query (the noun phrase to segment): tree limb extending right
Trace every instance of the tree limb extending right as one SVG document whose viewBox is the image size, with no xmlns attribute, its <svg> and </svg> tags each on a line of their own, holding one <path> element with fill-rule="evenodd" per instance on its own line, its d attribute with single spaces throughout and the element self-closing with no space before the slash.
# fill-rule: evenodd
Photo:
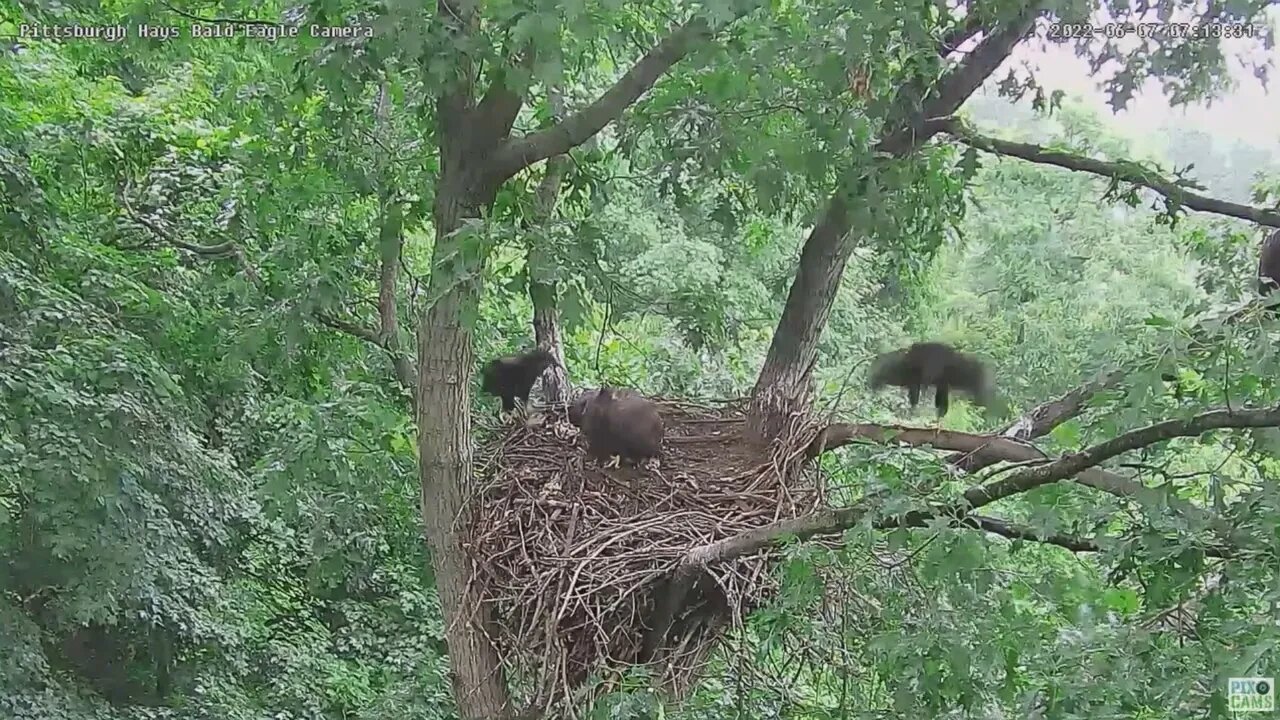
<svg viewBox="0 0 1280 720">
<path fill-rule="evenodd" d="M 1190 209 L 1238 218 L 1267 226 L 1280 228 L 1280 212 L 1222 200 L 1196 193 L 1153 170 L 1131 161 L 1105 161 L 1025 143 L 1003 140 L 979 134 L 954 117 L 944 117 L 928 121 L 930 128 L 948 134 L 960 142 L 980 150 L 1015 157 L 1035 163 L 1052 165 L 1079 172 L 1087 172 L 1147 188 L 1170 200 Z"/>
</svg>

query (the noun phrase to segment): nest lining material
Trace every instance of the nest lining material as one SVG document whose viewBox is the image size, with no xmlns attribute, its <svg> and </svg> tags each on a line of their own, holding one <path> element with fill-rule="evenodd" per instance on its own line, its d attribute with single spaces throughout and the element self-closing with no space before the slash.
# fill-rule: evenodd
<svg viewBox="0 0 1280 720">
<path fill-rule="evenodd" d="M 782 519 L 812 512 L 822 501 L 816 482 L 805 482 L 805 449 L 815 434 L 813 426 L 800 419 L 767 448 L 744 438 L 745 418 L 736 404 L 712 408 L 657 399 L 666 430 L 661 466 L 655 470 L 625 467 L 604 470 L 585 454 L 585 441 L 560 408 L 538 408 L 532 423 L 507 425 L 479 449 L 479 484 L 468 530 L 475 579 L 497 636 L 494 640 L 514 672 L 541 702 L 567 697 L 594 673 L 645 660 L 655 661 L 663 684 L 673 688 L 691 679 L 719 635 L 769 592 L 767 552 L 714 566 L 695 585 L 671 628 L 648 659 L 640 657 L 659 593 L 664 591 L 665 580 L 691 549 Z"/>
</svg>

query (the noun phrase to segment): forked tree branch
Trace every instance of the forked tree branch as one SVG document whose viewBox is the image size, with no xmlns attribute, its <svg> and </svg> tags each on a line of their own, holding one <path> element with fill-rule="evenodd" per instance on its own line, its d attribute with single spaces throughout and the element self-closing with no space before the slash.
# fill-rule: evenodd
<svg viewBox="0 0 1280 720">
<path fill-rule="evenodd" d="M 698 40 L 709 37 L 710 31 L 705 19 L 696 18 L 681 26 L 650 50 L 610 88 L 585 108 L 551 127 L 507 142 L 494 154 L 489 171 L 491 182 L 500 183 L 536 162 L 565 153 L 584 142 L 617 118 L 652 87 L 669 69 L 683 58 Z"/>
<path fill-rule="evenodd" d="M 1280 426 L 1280 406 L 1268 410 L 1214 411 L 1185 420 L 1168 421 L 1141 428 L 1052 461 L 1016 469 L 1001 480 L 972 488 L 963 494 L 961 502 L 875 520 L 873 526 L 881 530 L 898 527 L 922 527 L 939 518 L 950 518 L 962 526 L 973 527 L 1001 535 L 1061 546 L 1074 551 L 1093 551 L 1100 548 L 1098 541 L 1051 533 L 1043 533 L 998 519 L 970 514 L 977 508 L 1038 487 L 1084 473 L 1101 473 L 1094 486 L 1126 497 L 1157 492 L 1100 470 L 1095 466 L 1122 453 L 1176 437 L 1197 435 L 1211 429 Z M 783 538 L 792 537 L 802 540 L 817 536 L 835 534 L 860 524 L 874 509 L 878 495 L 850 507 L 826 510 L 766 525 L 717 542 L 691 549 L 673 574 L 655 609 L 654 624 L 643 640 L 642 658 L 651 657 L 658 644 L 663 640 L 688 591 L 706 565 L 761 552 Z M 821 447 L 835 447 L 855 437 L 916 440 L 916 444 L 928 444 L 924 437 L 949 438 L 953 447 L 966 440 L 975 450 L 983 442 L 999 444 L 1011 448 L 1026 448 L 1033 454 L 1039 451 L 1008 438 L 981 438 L 967 434 L 867 425 L 839 425 L 826 428 L 815 442 Z M 1235 551 L 1225 543 L 1205 548 L 1210 556 L 1228 557 Z M 1220 539 L 1226 540 L 1223 524 L 1213 524 Z"/>
<path fill-rule="evenodd" d="M 416 372 L 410 359 L 396 345 L 394 350 L 381 331 L 372 329 L 358 323 L 342 319 L 330 313 L 316 310 L 312 315 L 318 323 L 334 330 L 379 347 L 387 353 L 392 365 L 394 375 L 400 386 L 406 390 L 411 409 L 416 409 Z"/>
<path fill-rule="evenodd" d="M 416 407 L 416 372 L 412 363 L 400 347 L 397 305 L 397 282 L 403 247 L 404 220 L 403 207 L 396 197 L 394 191 L 384 188 L 380 194 L 380 212 L 378 230 L 379 271 L 378 284 L 378 326 L 376 330 L 355 322 L 348 321 L 323 311 L 314 313 L 316 320 L 323 325 L 379 347 L 388 354 L 396 381 L 408 394 L 411 409 Z M 388 86 L 385 80 L 380 87 L 375 105 L 376 133 L 380 142 L 385 141 L 389 128 L 391 106 Z"/>
<path fill-rule="evenodd" d="M 1040 465 L 1015 469 L 1001 480 L 972 488 L 964 493 L 960 503 L 917 514 L 920 518 L 963 517 L 975 509 L 1038 487 L 1071 477 L 1123 453 L 1177 437 L 1194 436 L 1214 429 L 1280 426 L 1280 406 L 1274 408 L 1236 411 L 1225 410 L 1213 411 L 1182 420 L 1170 420 L 1134 430 L 1088 448 Z M 781 538 L 792 536 L 802 539 L 840 532 L 857 524 L 873 509 L 862 502 L 848 508 L 829 510 L 771 524 L 691 550 L 685 562 L 699 564 L 727 560 L 762 550 Z"/>
<path fill-rule="evenodd" d="M 777 417 L 784 417 L 805 401 L 811 385 L 811 371 L 817 359 L 816 341 L 824 327 L 848 259 L 852 253 L 850 209 L 847 197 L 858 192 L 857 182 L 843 184 L 829 199 L 803 246 L 799 266 L 763 366 L 752 393 L 751 413 L 753 433 L 768 434 L 767 428 Z M 901 94 L 891 115 L 908 118 L 883 136 L 875 150 L 895 156 L 906 156 L 928 141 L 935 131 L 927 122 L 928 118 L 952 114 L 1008 56 L 1038 18 L 1042 0 L 1032 0 L 1024 4 L 1015 17 L 991 31 L 965 59 L 945 74 L 923 101 L 923 107 L 913 108 L 914 97 L 910 91 Z"/>
<path fill-rule="evenodd" d="M 749 432 L 763 436 L 771 433 L 770 426 L 802 406 L 811 386 L 811 371 L 817 359 L 816 339 L 821 335 L 847 262 L 852 252 L 849 196 L 858 193 L 857 185 L 866 178 L 844 183 L 831 196 L 804 243 L 796 275 L 752 393 Z M 896 156 L 908 155 L 929 140 L 927 118 L 954 112 L 1008 56 L 1017 43 L 1033 25 L 1040 12 L 1038 0 L 1025 5 L 1018 16 L 986 37 L 964 60 L 941 78 L 922 106 L 914 110 L 905 103 L 914 102 L 911 92 L 904 92 L 890 114 L 909 118 L 886 134 L 876 145 L 877 151 Z"/>
<path fill-rule="evenodd" d="M 1075 417 L 1083 410 L 1085 403 L 1097 393 L 1113 385 L 1124 377 L 1125 371 L 1118 369 L 1102 374 L 1055 399 L 1041 403 L 998 431 L 997 435 L 1017 440 L 1030 440 L 1042 437 L 1063 423 Z M 1003 459 L 1008 460 L 1014 459 L 993 454 L 969 451 L 954 454 L 946 458 L 947 463 L 967 472 L 973 472 Z"/>
<path fill-rule="evenodd" d="M 317 321 L 324 325 L 381 348 L 388 354 L 396 380 L 409 393 L 411 408 L 416 402 L 416 372 L 412 363 L 400 346 L 397 314 L 396 283 L 403 242 L 403 212 L 399 203 L 388 199 L 384 204 L 383 215 L 379 230 L 380 262 L 378 304 L 379 325 L 376 330 L 354 322 L 344 320 L 330 313 L 318 312 L 314 314 Z"/>
<path fill-rule="evenodd" d="M 1042 2 L 1037 0 L 1025 4 L 1016 16 L 989 33 L 945 78 L 938 91 L 926 103 L 920 120 L 951 115 L 973 94 L 1010 54 L 1012 50 L 1031 30 L 1041 12 Z"/>
<path fill-rule="evenodd" d="M 471 137 L 471 123 L 475 100 L 475 74 L 476 62 L 469 52 L 454 52 L 455 66 L 449 69 L 443 87 L 436 98 L 436 110 L 439 126 L 439 148 L 443 162 L 452 161 L 471 150 L 477 144 L 465 142 Z M 476 0 L 436 0 L 436 20 L 453 43 L 463 43 L 479 29 Z"/>
<path fill-rule="evenodd" d="M 528 45 L 503 68 L 494 72 L 489 88 L 474 110 L 476 121 L 485 128 L 481 131 L 483 138 L 479 142 L 495 145 L 507 138 L 524 102 L 523 95 L 512 90 L 507 77 L 513 67 L 519 67 L 527 71 L 532 68 L 536 55 L 532 45 Z"/>
<path fill-rule="evenodd" d="M 849 196 L 858 193 L 857 185 L 866 178 L 844 183 L 833 193 L 805 241 L 798 267 L 764 363 L 752 392 L 749 432 L 768 436 L 775 421 L 795 411 L 809 393 L 812 369 L 817 359 L 816 342 L 826 322 L 847 261 L 852 252 Z M 895 101 L 891 116 L 908 118 L 882 136 L 875 149 L 893 156 L 908 155 L 930 139 L 929 117 L 951 115 L 1009 55 L 1016 44 L 1033 25 L 1040 12 L 1040 0 L 1025 3 L 1016 17 L 992 31 L 965 59 L 941 78 L 919 108 L 912 107 L 916 96 L 907 90 Z"/>
<path fill-rule="evenodd" d="M 1047 149 L 1037 145 L 998 139 L 976 133 L 957 118 L 945 117 L 928 121 L 929 127 L 945 133 L 962 143 L 987 152 L 1015 157 L 1035 163 L 1052 165 L 1079 172 L 1086 172 L 1147 188 L 1170 200 L 1193 210 L 1234 217 L 1267 226 L 1280 228 L 1280 212 L 1217 199 L 1194 192 L 1152 170 L 1132 161 L 1115 162 L 1105 161 L 1065 152 Z"/>
<path fill-rule="evenodd" d="M 955 451 L 946 461 L 961 457 L 981 469 L 1002 462 L 1026 464 L 1051 462 L 1051 458 L 1034 445 L 1008 436 L 983 436 L 950 431 L 939 431 L 899 426 L 887 426 L 864 424 L 835 424 L 828 427 L 815 443 L 821 442 L 822 451 L 833 449 L 858 439 L 864 439 L 881 444 L 896 442 L 915 447 L 926 446 Z M 1090 467 L 1077 474 L 1072 481 L 1122 499 L 1135 501 L 1147 507 L 1165 505 L 1189 518 L 1209 525 L 1223 541 L 1229 536 L 1230 528 L 1223 519 L 1185 499 L 1097 467 Z"/>
<path fill-rule="evenodd" d="M 1032 28 L 1041 11 L 1041 3 L 1036 1 L 1025 4 L 1017 16 L 991 32 L 959 63 L 944 76 L 924 102 L 923 107 L 903 126 L 885 136 L 878 144 L 878 150 L 895 155 L 907 154 L 922 145 L 944 129 L 929 119 L 949 116 L 957 110 L 1007 58 L 1017 44 Z"/>
</svg>

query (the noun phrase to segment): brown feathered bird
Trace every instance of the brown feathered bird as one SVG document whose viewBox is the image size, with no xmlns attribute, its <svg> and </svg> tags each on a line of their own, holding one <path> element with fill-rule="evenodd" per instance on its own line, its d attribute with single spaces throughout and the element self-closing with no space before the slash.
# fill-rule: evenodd
<svg viewBox="0 0 1280 720">
<path fill-rule="evenodd" d="M 535 382 L 546 368 L 557 363 L 555 356 L 545 349 L 535 349 L 530 352 L 493 359 L 482 370 L 482 391 L 501 398 L 503 411 L 508 412 L 515 408 L 517 398 L 523 404 L 527 404 L 529 395 Z"/>
<path fill-rule="evenodd" d="M 582 403 L 580 420 L 583 433 L 587 440 L 590 454 L 600 461 L 615 455 L 615 461 L 606 465 L 617 466 L 623 458 L 637 463 L 648 458 L 660 457 L 665 431 L 663 421 L 654 403 L 633 393 L 603 387 L 585 394 L 575 404 Z M 571 407 L 571 420 L 574 412 Z"/>
<path fill-rule="evenodd" d="M 935 387 L 935 404 L 939 419 L 948 412 L 950 392 L 954 390 L 969 394 L 980 406 L 990 407 L 994 400 L 994 388 L 988 368 L 977 356 L 959 351 L 947 344 L 935 342 L 914 343 L 907 348 L 882 354 L 873 361 L 869 375 L 869 385 L 873 390 L 889 385 L 907 388 L 911 408 L 918 406 L 922 387 L 931 385 Z"/>
</svg>

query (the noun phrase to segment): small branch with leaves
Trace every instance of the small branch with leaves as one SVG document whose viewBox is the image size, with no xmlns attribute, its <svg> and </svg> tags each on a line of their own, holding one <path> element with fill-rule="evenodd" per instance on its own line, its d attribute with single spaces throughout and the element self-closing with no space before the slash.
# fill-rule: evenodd
<svg viewBox="0 0 1280 720">
<path fill-rule="evenodd" d="M 1053 459 L 1048 454 L 1028 442 L 1005 434 L 993 436 L 905 427 L 864 424 L 835 424 L 824 430 L 811 448 L 810 453 L 821 452 L 861 439 L 883 444 L 895 442 L 914 447 L 930 446 L 937 449 L 955 451 L 944 461 L 960 470 L 972 471 L 1003 462 L 1026 466 L 1047 464 Z M 1135 501 L 1147 505 L 1165 505 L 1192 520 L 1209 525 L 1220 539 L 1225 541 L 1230 534 L 1230 528 L 1220 517 L 1176 495 L 1098 467 L 1090 467 L 1076 474 L 1071 480 L 1076 483 L 1125 500 Z M 1040 407 L 1051 407 L 1064 399 L 1077 397 L 1078 389 Z M 1085 386 L 1107 380 L 1110 374 Z"/>
<path fill-rule="evenodd" d="M 387 352 L 390 357 L 394 374 L 398 383 L 408 391 L 410 406 L 416 408 L 416 372 L 411 361 L 389 337 L 381 329 L 377 330 L 338 317 L 330 313 L 317 311 L 313 315 L 316 321 L 325 326 L 381 348 Z"/>
</svg>

